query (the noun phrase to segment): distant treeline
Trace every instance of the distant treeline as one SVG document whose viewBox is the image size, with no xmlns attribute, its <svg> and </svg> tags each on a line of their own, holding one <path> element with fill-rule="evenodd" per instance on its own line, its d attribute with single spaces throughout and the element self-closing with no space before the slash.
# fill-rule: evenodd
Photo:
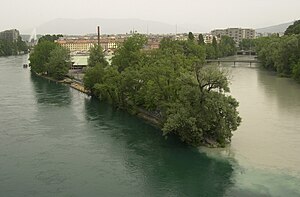
<svg viewBox="0 0 300 197">
<path fill-rule="evenodd" d="M 259 60 L 262 62 L 262 66 L 267 69 L 277 72 L 279 76 L 289 77 L 293 77 L 296 81 L 300 82 L 300 21 L 296 21 L 293 25 L 289 26 L 285 32 L 284 36 L 280 37 L 278 35 L 274 35 L 270 37 L 259 38 L 255 40 L 255 45 Z"/>
<path fill-rule="evenodd" d="M 19 36 L 17 40 L 18 41 L 12 41 L 4 40 L 0 39 L 0 56 L 6 56 L 17 55 L 21 53 L 26 53 L 28 52 L 28 48 L 25 42 L 21 40 L 23 39 Z"/>
<path fill-rule="evenodd" d="M 48 35 L 45 35 L 40 38 L 39 39 L 38 43 L 40 43 L 44 41 L 47 41 L 54 42 L 60 38 L 60 37 L 64 37 L 63 36 L 62 34 L 52 35 L 46 34 Z"/>
</svg>

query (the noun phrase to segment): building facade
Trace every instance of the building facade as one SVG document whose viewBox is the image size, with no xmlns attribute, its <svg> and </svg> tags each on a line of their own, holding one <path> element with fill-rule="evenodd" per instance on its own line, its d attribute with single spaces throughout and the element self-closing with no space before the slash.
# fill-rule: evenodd
<svg viewBox="0 0 300 197">
<path fill-rule="evenodd" d="M 98 40 L 94 38 L 61 38 L 55 42 L 66 48 L 70 50 L 70 52 L 77 52 L 88 53 L 91 47 L 98 44 Z M 107 51 L 108 50 L 113 50 L 117 48 L 119 44 L 123 42 L 124 41 L 123 39 L 119 40 L 118 40 L 114 38 L 102 38 L 104 39 L 100 39 L 100 44 L 103 49 L 103 50 Z"/>
<path fill-rule="evenodd" d="M 20 35 L 19 31 L 15 29 L 10 29 L 12 30 L 8 30 L 0 32 L 0 38 L 1 40 L 5 40 L 13 42 L 13 41 L 17 41 Z"/>
<path fill-rule="evenodd" d="M 254 29 L 235 28 L 234 28 L 229 28 L 225 29 L 218 29 L 211 31 L 211 33 L 212 35 L 217 37 L 220 38 L 225 35 L 231 37 L 237 44 L 243 40 L 244 39 L 254 39 L 256 35 Z"/>
<path fill-rule="evenodd" d="M 70 52 L 86 52 L 90 50 L 90 48 L 96 44 L 97 44 L 97 41 L 95 40 L 75 40 L 59 39 L 57 42 L 57 43 L 66 48 L 70 50 Z"/>
<path fill-rule="evenodd" d="M 215 37 L 217 42 L 219 43 L 220 40 L 219 37 L 215 36 L 211 34 L 203 34 L 204 43 L 207 44 L 212 44 L 213 40 L 214 36 Z"/>
</svg>

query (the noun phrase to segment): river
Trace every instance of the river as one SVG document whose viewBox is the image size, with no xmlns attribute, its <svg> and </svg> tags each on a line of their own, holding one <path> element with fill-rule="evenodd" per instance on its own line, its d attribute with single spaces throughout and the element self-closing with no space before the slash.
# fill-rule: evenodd
<svg viewBox="0 0 300 197">
<path fill-rule="evenodd" d="M 143 121 L 122 111 L 118 111 L 106 104 L 102 103 L 66 86 L 40 78 L 31 74 L 29 69 L 23 69 L 22 64 L 27 62 L 27 56 L 0 58 L 0 189 L 0 196 L 11 197 L 35 197 L 127 196 L 275 196 L 300 196 L 300 104 L 300 85 L 290 79 L 280 78 L 273 74 L 242 62 L 233 67 L 231 63 L 222 64 L 229 70 L 231 81 L 231 93 L 240 103 L 239 109 L 243 122 L 233 136 L 231 145 L 224 149 L 190 148 L 181 143 L 178 139 L 170 137 L 165 140 L 160 131 L 150 126 Z"/>
</svg>

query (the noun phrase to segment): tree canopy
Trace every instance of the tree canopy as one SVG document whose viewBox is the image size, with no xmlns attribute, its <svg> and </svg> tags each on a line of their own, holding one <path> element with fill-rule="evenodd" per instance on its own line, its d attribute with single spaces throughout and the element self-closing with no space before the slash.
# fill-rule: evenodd
<svg viewBox="0 0 300 197">
<path fill-rule="evenodd" d="M 188 37 L 188 39 L 194 41 L 195 37 L 193 33 L 191 32 L 189 32 Z"/>
<path fill-rule="evenodd" d="M 198 37 L 198 44 L 200 45 L 204 45 L 205 44 L 203 36 L 203 34 L 199 34 Z"/>
<path fill-rule="evenodd" d="M 276 71 L 280 76 L 293 77 L 299 81 L 300 75 L 298 67 L 300 62 L 300 35 L 292 35 L 280 37 L 276 36 L 259 38 L 255 42 L 256 50 L 259 58 L 262 63 L 263 67 L 270 70 Z"/>
<path fill-rule="evenodd" d="M 204 46 L 206 50 L 206 55 L 207 59 L 213 59 L 235 55 L 237 49 L 236 48 L 236 44 L 232 38 L 227 36 L 222 36 L 218 44 L 218 42 L 215 36 L 214 36 L 211 44 L 204 44 Z M 201 43 L 200 45 L 202 45 Z"/>
<path fill-rule="evenodd" d="M 48 34 L 43 36 L 39 39 L 38 43 L 40 43 L 46 41 L 53 42 L 57 40 L 61 37 L 62 37 L 64 36 L 60 34 L 56 35 L 52 35 Z"/>
<path fill-rule="evenodd" d="M 102 47 L 98 45 L 94 45 L 94 46 L 90 48 L 90 54 L 88 60 L 88 65 L 89 67 L 93 67 L 98 64 L 102 64 L 103 66 L 107 66 L 108 64 L 108 63 L 105 58 L 104 56 Z"/>
<path fill-rule="evenodd" d="M 71 65 L 70 59 L 70 55 L 69 51 L 65 48 L 60 46 L 56 46 L 50 53 L 49 60 L 46 64 L 47 74 L 55 79 L 60 79 L 58 80 L 64 79 L 65 76 L 68 72 Z"/>
<path fill-rule="evenodd" d="M 147 38 L 146 37 L 139 34 L 133 34 L 133 36 L 128 38 L 118 49 L 115 54 L 115 55 L 112 59 L 112 64 L 116 66 L 120 72 L 121 71 L 122 71 L 129 67 L 133 67 L 138 65 L 136 64 L 139 64 L 140 60 L 142 57 L 141 48 L 142 50 L 145 46 L 147 42 Z"/>
<path fill-rule="evenodd" d="M 206 56 L 205 47 L 200 45 L 195 42 L 185 41 L 176 41 L 169 38 L 163 39 L 160 44 L 160 48 L 156 50 L 148 51 L 143 50 L 146 40 L 144 36 L 136 34 L 126 40 L 123 45 L 117 50 L 111 66 L 103 66 L 103 64 L 99 64 L 87 71 L 84 82 L 86 87 L 93 91 L 94 95 L 103 100 L 109 101 L 118 107 L 134 112 L 135 111 L 146 110 L 154 116 L 158 118 L 164 135 L 170 135 L 175 134 L 183 141 L 193 146 L 206 145 L 211 143 L 219 146 L 223 146 L 230 141 L 232 135 L 232 131 L 236 130 L 241 121 L 237 111 L 238 103 L 235 99 L 225 93 L 229 93 L 228 80 L 225 71 L 217 67 L 204 65 Z"/>
<path fill-rule="evenodd" d="M 35 73 L 45 74 L 56 79 L 62 79 L 67 73 L 71 65 L 69 51 L 66 49 L 53 42 L 49 41 L 44 41 L 39 43 L 39 44 L 35 46 L 33 51 L 30 55 L 30 64 L 32 71 L 37 72 Z"/>
<path fill-rule="evenodd" d="M 22 39 L 20 35 L 16 41 L 12 41 L 4 40 L 0 39 L 0 56 L 4 56 L 17 55 L 21 52 L 26 53 L 28 52 L 28 48 L 26 44 Z"/>
<path fill-rule="evenodd" d="M 286 35 L 299 34 L 300 34 L 300 20 L 295 21 L 292 25 L 291 25 L 287 28 L 284 34 Z"/>
<path fill-rule="evenodd" d="M 242 50 L 247 50 L 254 49 L 255 47 L 255 43 L 254 39 L 243 39 L 239 44 L 239 49 Z"/>
</svg>

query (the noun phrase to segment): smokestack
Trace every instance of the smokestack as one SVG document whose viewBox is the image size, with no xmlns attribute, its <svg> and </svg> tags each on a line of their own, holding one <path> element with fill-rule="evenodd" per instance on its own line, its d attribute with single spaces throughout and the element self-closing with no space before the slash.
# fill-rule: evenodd
<svg viewBox="0 0 300 197">
<path fill-rule="evenodd" d="M 97 29 L 98 33 L 98 46 L 100 46 L 100 27 L 98 25 Z"/>
</svg>

